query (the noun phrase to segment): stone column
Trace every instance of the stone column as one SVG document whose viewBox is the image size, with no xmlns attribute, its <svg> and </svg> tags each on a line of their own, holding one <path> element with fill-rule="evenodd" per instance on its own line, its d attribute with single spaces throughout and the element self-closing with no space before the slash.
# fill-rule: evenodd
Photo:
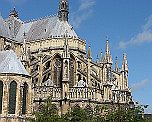
<svg viewBox="0 0 152 122">
<path fill-rule="evenodd" d="M 16 106 L 15 115 L 18 116 L 19 116 L 20 112 L 21 105 L 20 102 L 21 97 L 20 94 L 20 85 L 21 84 L 17 83 L 16 96 Z"/>
<path fill-rule="evenodd" d="M 21 84 L 20 89 L 20 110 L 19 114 L 22 115 L 22 111 L 23 103 L 23 84 Z"/>
<path fill-rule="evenodd" d="M 33 110 L 32 104 L 33 102 L 33 98 L 32 100 L 33 96 L 33 92 L 31 86 L 32 85 L 28 85 L 28 89 L 27 98 L 27 105 L 26 103 L 27 108 L 26 106 L 27 110 L 26 109 L 27 112 L 27 116 L 30 116 L 32 114 Z"/>
<path fill-rule="evenodd" d="M 9 86 L 8 81 L 4 81 L 3 86 L 3 98 L 2 111 L 2 116 L 7 116 L 8 112 L 8 103 L 9 105 L 8 101 L 9 103 L 8 97 L 9 99 Z"/>
</svg>

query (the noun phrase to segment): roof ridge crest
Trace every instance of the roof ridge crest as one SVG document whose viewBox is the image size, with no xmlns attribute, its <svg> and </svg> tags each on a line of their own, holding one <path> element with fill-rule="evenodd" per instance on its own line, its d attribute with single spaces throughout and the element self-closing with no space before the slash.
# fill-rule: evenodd
<svg viewBox="0 0 152 122">
<path fill-rule="evenodd" d="M 53 17 L 57 17 L 57 14 L 52 14 L 54 15 L 49 15 L 35 19 L 31 19 L 26 21 L 23 22 L 26 23 L 27 23 L 36 21 L 45 19 Z"/>
</svg>

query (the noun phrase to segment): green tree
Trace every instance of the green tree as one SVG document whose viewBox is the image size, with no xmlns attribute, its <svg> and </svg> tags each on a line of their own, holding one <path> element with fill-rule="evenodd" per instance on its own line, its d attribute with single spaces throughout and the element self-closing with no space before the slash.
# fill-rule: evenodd
<svg viewBox="0 0 152 122">
<path fill-rule="evenodd" d="M 58 112 L 56 108 L 54 108 L 54 104 L 52 104 L 51 99 L 52 98 L 48 98 L 48 99 L 44 101 L 39 109 L 39 111 L 34 113 L 35 117 L 36 118 L 31 121 L 34 122 L 152 122 L 152 119 L 150 118 L 143 119 L 142 117 L 143 115 L 143 109 L 141 106 L 137 106 L 131 109 L 127 108 L 128 107 L 119 106 L 118 108 L 108 112 L 109 107 L 107 106 L 96 106 L 94 109 L 94 111 L 90 109 L 87 108 L 83 109 L 79 107 L 75 107 L 70 110 L 65 114 L 61 116 L 58 115 Z M 102 111 L 104 108 L 106 113 L 103 114 Z M 115 106 L 112 107 L 115 108 Z M 107 109 L 107 113 L 106 111 Z"/>
<path fill-rule="evenodd" d="M 72 108 L 71 110 L 61 117 L 63 118 L 62 121 L 63 119 L 67 122 L 92 122 L 93 118 L 92 120 L 93 114 L 88 112 L 81 108 Z"/>
<path fill-rule="evenodd" d="M 60 120 L 60 116 L 58 115 L 57 111 L 54 107 L 54 104 L 52 104 L 51 99 L 50 97 L 44 101 L 39 107 L 39 111 L 34 113 L 35 117 L 35 119 L 30 120 L 33 122 L 58 122 Z"/>
</svg>

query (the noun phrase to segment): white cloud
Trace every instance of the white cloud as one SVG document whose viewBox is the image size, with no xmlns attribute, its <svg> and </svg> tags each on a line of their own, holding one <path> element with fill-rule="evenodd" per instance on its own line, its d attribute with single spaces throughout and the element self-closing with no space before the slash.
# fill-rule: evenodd
<svg viewBox="0 0 152 122">
<path fill-rule="evenodd" d="M 73 13 L 72 14 L 71 19 L 70 17 L 72 25 L 76 28 L 79 28 L 80 24 L 84 21 L 89 17 L 92 15 L 93 11 L 93 6 L 95 5 L 96 1 L 97 0 L 79 0 L 80 4 L 78 10 Z"/>
<path fill-rule="evenodd" d="M 9 2 L 15 6 L 15 5 L 24 3 L 26 0 L 4 0 L 8 2 Z"/>
<path fill-rule="evenodd" d="M 95 0 L 80 0 L 80 4 L 79 11 L 87 9 L 95 5 Z"/>
<path fill-rule="evenodd" d="M 122 48 L 126 48 L 127 46 L 134 45 L 139 45 L 146 42 L 152 42 L 152 15 L 150 16 L 149 17 L 146 22 L 142 27 L 143 27 L 143 30 L 139 33 L 133 37 L 128 41 L 124 42 L 123 41 L 119 42 L 119 47 Z"/>
<path fill-rule="evenodd" d="M 145 86 L 149 84 L 150 81 L 146 79 L 144 80 L 140 81 L 142 82 L 136 83 L 131 85 L 131 91 L 134 92 L 140 89 L 145 87 Z"/>
</svg>

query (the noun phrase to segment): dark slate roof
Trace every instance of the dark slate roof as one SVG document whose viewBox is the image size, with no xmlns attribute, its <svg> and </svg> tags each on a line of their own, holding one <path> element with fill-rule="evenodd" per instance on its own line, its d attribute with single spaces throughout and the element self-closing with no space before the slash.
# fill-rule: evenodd
<svg viewBox="0 0 152 122">
<path fill-rule="evenodd" d="M 17 56 L 13 50 L 7 50 L 5 51 L 1 51 L 0 54 L 0 73 L 4 73 L 8 74 L 11 73 L 20 74 L 24 75 L 29 76 L 29 74 L 26 70 L 22 63 L 21 62 L 17 57 Z"/>
<path fill-rule="evenodd" d="M 68 36 L 78 38 L 78 37 L 73 28 L 67 21 L 60 21 L 58 17 L 59 16 L 51 16 L 40 19 L 27 22 L 24 22 L 20 20 L 21 19 L 15 17 L 9 18 L 8 18 L 5 22 L 1 16 L 0 17 L 0 37 L 2 34 L 2 36 L 11 38 L 16 41 L 21 42 L 23 42 L 24 34 L 25 32 L 26 36 L 26 40 L 29 41 L 30 41 L 52 38 L 61 38 L 66 34 L 66 30 L 68 35 Z M 11 20 L 14 24 L 12 28 Z M 10 25 L 10 29 L 9 27 Z"/>
<path fill-rule="evenodd" d="M 10 37 L 10 33 L 9 28 L 7 24 L 4 20 L 0 14 L 0 36 L 6 37 Z"/>
<path fill-rule="evenodd" d="M 20 28 L 18 33 L 16 37 L 16 40 L 21 41 L 23 41 L 24 36 L 23 38 L 24 33 L 25 31 L 26 36 L 26 40 L 30 40 L 45 39 L 49 38 L 58 37 L 60 38 L 65 35 L 66 31 L 68 32 L 68 36 L 75 37 L 77 38 L 77 35 L 71 26 L 67 21 L 60 21 L 57 16 L 53 16 L 55 17 L 49 17 L 42 19 L 37 20 L 35 21 L 24 23 Z"/>
</svg>

